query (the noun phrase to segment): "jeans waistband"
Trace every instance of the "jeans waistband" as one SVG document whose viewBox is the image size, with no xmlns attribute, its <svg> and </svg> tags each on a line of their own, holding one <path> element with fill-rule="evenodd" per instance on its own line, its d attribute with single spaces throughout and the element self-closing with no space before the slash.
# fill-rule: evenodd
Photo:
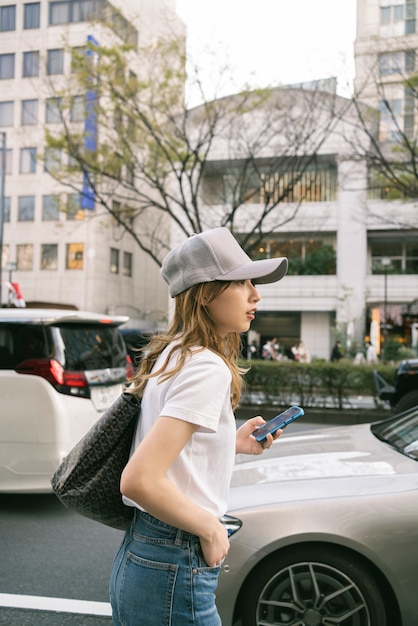
<svg viewBox="0 0 418 626">
<path fill-rule="evenodd" d="M 144 523 L 163 529 L 168 531 L 168 536 L 172 539 L 174 544 L 179 546 L 187 544 L 187 545 L 199 543 L 199 536 L 189 533 L 162 521 L 148 513 L 136 508 L 135 508 L 132 526 L 132 530 L 136 529 L 139 533 Z"/>
</svg>

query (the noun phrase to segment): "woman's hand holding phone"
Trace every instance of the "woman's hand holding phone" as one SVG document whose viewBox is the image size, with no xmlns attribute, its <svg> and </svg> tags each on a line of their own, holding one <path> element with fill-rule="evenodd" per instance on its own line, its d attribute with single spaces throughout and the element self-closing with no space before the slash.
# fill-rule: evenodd
<svg viewBox="0 0 418 626">
<path fill-rule="evenodd" d="M 256 430 L 266 424 L 266 421 L 260 416 L 256 416 L 246 421 L 241 427 L 237 429 L 236 438 L 236 453 L 255 455 L 259 455 L 263 453 L 264 450 L 270 447 L 275 439 L 280 436 L 282 430 L 277 430 L 273 435 L 269 434 L 267 436 L 262 442 L 258 442 L 253 435 L 255 428 Z"/>
</svg>

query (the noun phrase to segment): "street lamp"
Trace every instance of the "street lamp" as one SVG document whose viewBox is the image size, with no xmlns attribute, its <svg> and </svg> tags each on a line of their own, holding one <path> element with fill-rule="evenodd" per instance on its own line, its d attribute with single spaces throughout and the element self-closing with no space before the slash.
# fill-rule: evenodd
<svg viewBox="0 0 418 626">
<path fill-rule="evenodd" d="M 392 264 L 391 258 L 387 256 L 381 257 L 381 264 L 383 268 L 384 274 L 384 322 L 383 331 L 385 336 L 389 327 L 388 322 L 388 317 L 387 310 L 388 306 L 387 289 L 387 284 L 388 270 Z"/>
</svg>

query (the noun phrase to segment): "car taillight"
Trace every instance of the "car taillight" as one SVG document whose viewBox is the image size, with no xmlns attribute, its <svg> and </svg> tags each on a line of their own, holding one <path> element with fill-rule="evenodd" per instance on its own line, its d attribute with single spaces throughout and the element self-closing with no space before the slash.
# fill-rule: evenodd
<svg viewBox="0 0 418 626">
<path fill-rule="evenodd" d="M 126 358 L 127 363 L 126 368 L 126 375 L 128 381 L 134 374 L 134 368 L 131 357 L 128 354 Z"/>
<path fill-rule="evenodd" d="M 59 362 L 54 359 L 28 359 L 18 364 L 15 371 L 18 373 L 40 376 L 49 382 L 58 391 L 65 394 L 87 397 L 90 396 L 89 386 L 86 378 L 84 372 L 74 372 L 65 370 Z"/>
</svg>

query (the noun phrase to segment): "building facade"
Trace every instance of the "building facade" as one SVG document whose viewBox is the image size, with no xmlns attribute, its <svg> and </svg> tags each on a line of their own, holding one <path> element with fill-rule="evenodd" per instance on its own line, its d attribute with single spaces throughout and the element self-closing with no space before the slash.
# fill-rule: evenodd
<svg viewBox="0 0 418 626">
<path fill-rule="evenodd" d="M 11 1 L 0 6 L 0 135 L 5 154 L 5 169 L 2 179 L 2 193 L 4 204 L 2 230 L 2 284 L 1 301 L 4 305 L 14 295 L 9 283 L 18 283 L 23 299 L 28 302 L 67 304 L 83 310 L 129 315 L 134 324 L 143 327 L 157 327 L 166 319 L 167 295 L 159 275 L 159 268 L 100 206 L 93 203 L 86 207 L 77 191 L 57 182 L 48 172 L 53 161 L 62 157 L 45 149 L 45 129 L 53 130 L 60 121 L 53 92 L 67 82 L 72 72 L 72 51 L 83 51 L 90 39 L 100 45 L 130 43 L 135 49 L 155 40 L 169 26 L 180 34 L 184 32 L 184 27 L 175 14 L 175 0 L 41 0 L 37 2 Z M 84 111 L 75 98 L 71 114 L 71 121 L 83 120 Z M 140 71 L 140 54 L 132 53 L 132 71 Z"/>
<path fill-rule="evenodd" d="M 54 180 L 48 173 L 48 162 L 58 157 L 45 151 L 44 128 L 53 128 L 57 120 L 52 88 L 66 82 L 72 71 L 71 50 L 82 48 L 90 36 L 101 44 L 110 41 L 151 42 L 169 25 L 183 35 L 183 26 L 175 14 L 175 0 L 42 0 L 35 2 L 16 0 L 0 7 L 0 131 L 6 155 L 3 181 L 4 213 L 2 228 L 2 304 L 7 303 L 10 294 L 7 283 L 17 281 L 26 302 L 52 302 L 94 311 L 130 315 L 132 327 L 159 328 L 167 322 L 169 302 L 166 287 L 159 275 L 158 267 L 97 204 L 85 209 L 78 193 Z M 234 234 L 242 238 L 254 259 L 275 255 L 290 256 L 290 274 L 278 285 L 260 285 L 262 300 L 248 340 L 260 343 L 275 336 L 286 350 L 301 339 L 313 357 L 328 359 L 335 339 L 340 339 L 349 353 L 361 349 L 367 336 L 380 345 L 380 330 L 409 346 L 417 343 L 418 253 L 418 225 L 415 201 L 388 201 L 383 193 L 370 193 L 368 165 L 353 152 L 353 145 L 364 139 L 349 100 L 337 97 L 327 88 L 320 105 L 312 108 L 322 119 L 318 127 L 327 128 L 326 116 L 333 106 L 338 112 L 315 150 L 315 166 L 306 166 L 284 193 L 289 172 L 289 154 L 278 158 L 283 143 L 267 145 L 257 165 L 258 177 L 234 222 Z M 416 0 L 397 5 L 389 0 L 358 0 L 355 50 L 356 68 L 355 91 L 366 105 L 380 112 L 380 141 L 393 137 L 393 118 L 386 116 L 379 99 L 379 83 L 387 84 L 393 106 L 407 126 L 414 123 L 400 73 L 414 72 L 418 36 L 415 30 Z M 206 209 L 207 227 L 219 226 L 219 219 L 230 202 L 234 163 L 221 136 L 209 156 L 200 199 Z M 255 237 L 257 216 L 276 193 L 284 196 L 265 225 L 270 234 L 264 238 Z M 309 86 L 282 92 L 307 103 Z M 279 210 L 293 217 L 274 222 Z M 133 59 L 133 70 L 141 67 L 140 55 Z M 182 238 L 173 230 L 172 245 Z M 305 147 L 305 162 L 311 156 Z"/>
</svg>

